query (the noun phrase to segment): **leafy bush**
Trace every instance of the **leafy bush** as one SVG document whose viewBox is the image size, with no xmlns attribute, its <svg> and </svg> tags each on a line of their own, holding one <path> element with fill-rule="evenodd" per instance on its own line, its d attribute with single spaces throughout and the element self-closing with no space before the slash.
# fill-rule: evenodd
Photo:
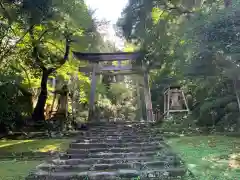
<svg viewBox="0 0 240 180">
<path fill-rule="evenodd" d="M 225 114 L 221 120 L 217 123 L 216 128 L 219 131 L 237 131 L 238 129 L 238 123 L 240 115 L 240 113 L 238 112 L 232 112 Z"/>
<path fill-rule="evenodd" d="M 0 122 L 1 126 L 5 127 L 5 130 L 12 130 L 20 128 L 24 124 L 24 120 L 27 116 L 31 115 L 32 110 L 31 93 L 30 93 L 25 89 L 18 84 L 19 80 L 19 78 L 15 76 L 10 76 L 0 75 Z"/>
</svg>

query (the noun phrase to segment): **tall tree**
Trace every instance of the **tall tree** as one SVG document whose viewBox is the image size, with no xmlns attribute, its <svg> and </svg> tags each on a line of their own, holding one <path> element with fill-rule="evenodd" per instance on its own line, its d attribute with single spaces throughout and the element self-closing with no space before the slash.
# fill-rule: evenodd
<svg viewBox="0 0 240 180">
<path fill-rule="evenodd" d="M 45 0 L 41 1 L 29 0 L 18 1 L 12 0 L 14 1 L 5 1 L 1 4 L 3 12 L 8 15 L 6 19 L 9 23 L 12 29 L 13 24 L 21 29 L 17 35 L 17 41 L 14 46 L 19 48 L 26 56 L 24 63 L 27 66 L 34 69 L 41 78 L 41 91 L 36 106 L 32 115 L 33 119 L 38 120 L 44 120 L 44 109 L 47 98 L 47 81 L 50 74 L 56 73 L 56 70 L 63 66 L 68 58 L 72 58 L 70 55 L 70 44 L 74 38 L 75 43 L 73 43 L 72 48 L 76 50 L 85 50 L 90 48 L 95 38 L 96 28 L 92 16 L 88 10 L 86 5 L 83 0 L 60 1 L 56 0 Z M 2 58 L 4 58 L 12 51 L 13 47 L 11 46 L 3 53 Z M 18 14 L 17 18 L 12 18 L 11 15 L 8 11 L 8 8 Z M 82 16 L 79 18 L 79 13 Z"/>
</svg>

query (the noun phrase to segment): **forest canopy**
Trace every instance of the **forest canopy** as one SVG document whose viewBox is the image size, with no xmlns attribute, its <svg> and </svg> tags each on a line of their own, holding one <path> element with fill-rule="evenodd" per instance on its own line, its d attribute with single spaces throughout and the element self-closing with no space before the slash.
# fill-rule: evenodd
<svg viewBox="0 0 240 180">
<path fill-rule="evenodd" d="M 118 32 L 123 36 L 131 43 L 140 48 L 145 52 L 144 60 L 148 63 L 151 70 L 151 90 L 154 109 L 159 106 L 163 112 L 163 92 L 169 86 L 177 84 L 181 85 L 185 92 L 190 98 L 188 101 L 192 114 L 192 118 L 196 120 L 198 126 L 216 126 L 222 130 L 226 129 L 239 130 L 240 126 L 239 115 L 239 63 L 238 59 L 239 49 L 239 32 L 238 23 L 240 9 L 239 2 L 230 0 L 222 1 L 169 1 L 147 0 L 140 1 L 136 0 L 131 0 L 122 12 L 122 16 L 118 21 Z"/>
<path fill-rule="evenodd" d="M 226 129 L 239 130 L 239 89 L 240 85 L 239 72 L 239 15 L 240 9 L 239 2 L 230 0 L 190 1 L 129 0 L 117 23 L 117 33 L 126 41 L 124 51 L 130 51 L 139 50 L 144 52 L 141 59 L 148 67 L 150 74 L 150 81 L 153 109 L 159 108 L 163 112 L 163 92 L 169 86 L 177 84 L 181 86 L 188 98 L 188 104 L 192 113 L 191 117 L 197 125 L 210 127 L 215 126 L 222 130 Z M 2 131 L 7 131 L 20 129 L 28 124 L 39 122 L 50 118 L 48 112 L 52 113 L 52 105 L 56 98 L 55 93 L 63 94 L 62 88 L 67 86 L 66 90 L 69 94 L 67 116 L 75 116 L 77 120 L 86 120 L 89 100 L 91 74 L 80 72 L 79 67 L 86 66 L 88 62 L 75 59 L 71 51 L 88 52 L 115 52 L 120 51 L 113 42 L 105 40 L 99 30 L 108 22 L 95 19 L 93 10 L 89 9 L 83 0 L 44 0 L 40 1 L 32 0 L 1 0 L 0 5 L 0 60 L 1 64 L 0 79 L 1 96 L 0 121 Z M 129 119 L 136 119 L 140 117 L 138 104 L 142 102 L 138 97 L 138 76 L 114 76 L 104 75 L 97 78 L 96 101 L 96 118 L 106 118 L 119 117 Z M 118 63 L 113 62 L 106 65 L 113 65 Z"/>
</svg>

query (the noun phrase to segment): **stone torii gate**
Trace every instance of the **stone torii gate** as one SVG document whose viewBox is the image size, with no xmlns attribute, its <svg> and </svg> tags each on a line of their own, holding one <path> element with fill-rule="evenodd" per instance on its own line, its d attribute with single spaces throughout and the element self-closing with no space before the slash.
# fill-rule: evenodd
<svg viewBox="0 0 240 180">
<path fill-rule="evenodd" d="M 86 60 L 89 62 L 89 66 L 80 68 L 78 69 L 82 72 L 91 72 L 91 86 L 90 95 L 89 108 L 89 112 L 88 121 L 92 121 L 94 117 L 94 104 L 97 79 L 97 75 L 103 74 L 116 75 L 139 74 L 141 74 L 143 77 L 144 98 L 146 106 L 146 115 L 147 121 L 154 121 L 152 106 L 151 96 L 149 84 L 149 77 L 148 72 L 145 66 L 142 61 L 136 66 L 131 63 L 124 65 L 120 62 L 128 60 L 131 62 L 135 61 L 133 60 L 138 60 L 141 54 L 140 52 L 128 52 L 106 53 L 89 53 L 73 52 L 74 57 L 80 60 Z M 112 66 L 105 66 L 99 63 L 102 62 L 111 62 L 113 61 L 117 61 L 119 65 L 115 66 L 111 65 Z"/>
</svg>

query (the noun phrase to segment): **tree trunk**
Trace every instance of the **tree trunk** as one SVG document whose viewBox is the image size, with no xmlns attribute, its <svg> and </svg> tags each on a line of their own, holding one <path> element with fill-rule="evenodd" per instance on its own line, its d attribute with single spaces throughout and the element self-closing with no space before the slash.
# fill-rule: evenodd
<svg viewBox="0 0 240 180">
<path fill-rule="evenodd" d="M 65 35 L 66 40 L 65 53 L 63 59 L 60 60 L 59 63 L 58 67 L 52 68 L 47 69 L 44 65 L 44 63 L 40 60 L 39 55 L 38 44 L 36 44 L 36 40 L 34 38 L 34 33 L 33 35 L 34 27 L 32 27 L 31 29 L 30 27 L 29 33 L 32 41 L 33 51 L 33 56 L 35 59 L 36 64 L 42 69 L 41 89 L 40 95 L 39 95 L 37 103 L 32 115 L 32 119 L 37 120 L 45 120 L 44 112 L 44 108 L 46 103 L 47 97 L 47 84 L 48 76 L 57 69 L 61 67 L 67 60 L 69 55 L 70 49 L 70 45 L 71 41 L 70 39 L 70 35 L 68 34 Z"/>
<path fill-rule="evenodd" d="M 35 107 L 32 115 L 32 119 L 39 121 L 41 120 L 45 120 L 44 112 L 44 108 L 46 103 L 48 93 L 47 95 L 47 84 L 48 76 L 49 76 L 51 72 L 50 71 L 46 69 L 47 70 L 43 70 L 41 82 L 41 91 L 39 96 L 38 99 L 37 103 Z"/>
</svg>

